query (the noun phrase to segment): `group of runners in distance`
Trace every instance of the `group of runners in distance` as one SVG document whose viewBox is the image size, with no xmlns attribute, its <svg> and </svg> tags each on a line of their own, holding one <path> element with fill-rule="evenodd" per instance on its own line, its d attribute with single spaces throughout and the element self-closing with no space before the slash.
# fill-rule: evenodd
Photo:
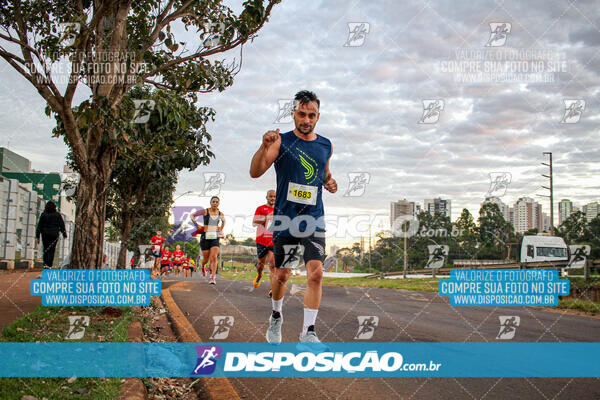
<svg viewBox="0 0 600 400">
<path fill-rule="evenodd" d="M 195 264 L 194 260 L 188 257 L 181 249 L 181 245 L 176 245 L 175 249 L 172 253 L 167 245 L 163 247 L 165 240 L 161 231 L 157 231 L 155 236 L 151 238 L 150 242 L 152 245 L 152 252 L 155 258 L 153 274 L 157 276 L 169 275 L 172 271 L 177 277 L 183 272 L 183 277 L 192 277 L 193 271 L 195 268 Z"/>
<path fill-rule="evenodd" d="M 333 193 L 337 192 L 337 183 L 332 177 L 329 167 L 332 151 L 331 141 L 313 131 L 319 118 L 320 101 L 314 93 L 309 91 L 301 91 L 296 94 L 292 115 L 296 129 L 281 134 L 279 129 L 266 132 L 262 137 L 262 143 L 251 160 L 250 173 L 251 178 L 260 178 L 273 164 L 276 172 L 276 190 L 269 190 L 266 195 L 266 203 L 256 209 L 252 224 L 257 227 L 256 243 L 258 260 L 256 265 L 257 273 L 252 283 L 254 287 L 259 287 L 263 277 L 265 265 L 269 264 L 270 294 L 272 306 L 266 338 L 269 343 L 280 343 L 282 339 L 283 303 L 287 283 L 293 267 L 291 260 L 297 260 L 301 255 L 306 266 L 307 286 L 304 297 L 304 319 L 298 342 L 313 351 L 323 347 L 315 332 L 315 325 L 322 295 L 323 262 L 326 256 L 324 213 L 322 198 L 323 189 Z M 210 284 L 215 284 L 220 244 L 225 224 L 225 217 L 219 209 L 219 198 L 215 196 L 210 199 L 210 208 L 191 218 L 201 236 L 202 261 L 197 266 L 204 276 L 210 274 Z M 161 274 L 168 273 L 171 260 L 174 268 L 183 264 L 176 264 L 175 260 L 188 259 L 178 247 L 172 254 L 167 247 L 163 248 L 164 239 L 158 231 L 151 241 L 155 258 L 155 271 L 157 275 L 159 260 L 161 265 Z M 294 223 L 287 225 L 281 221 L 295 221 L 297 226 L 290 230 Z M 189 261 L 186 270 L 192 271 Z M 201 223 L 195 218 L 202 216 Z"/>
</svg>

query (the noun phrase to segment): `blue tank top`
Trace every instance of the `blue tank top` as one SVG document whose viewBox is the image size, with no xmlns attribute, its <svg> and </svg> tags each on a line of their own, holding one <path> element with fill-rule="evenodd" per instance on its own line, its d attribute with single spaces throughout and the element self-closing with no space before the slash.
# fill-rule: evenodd
<svg viewBox="0 0 600 400">
<path fill-rule="evenodd" d="M 319 135 L 313 141 L 306 141 L 297 137 L 291 130 L 291 132 L 281 133 L 281 143 L 278 156 L 274 162 L 277 180 L 276 199 L 274 210 L 274 221 L 272 227 L 275 236 L 284 236 L 305 237 L 313 231 L 325 231 L 324 212 L 322 201 L 322 189 L 325 167 L 332 153 L 332 148 L 330 140 Z M 289 219 L 292 223 L 285 223 Z"/>
</svg>

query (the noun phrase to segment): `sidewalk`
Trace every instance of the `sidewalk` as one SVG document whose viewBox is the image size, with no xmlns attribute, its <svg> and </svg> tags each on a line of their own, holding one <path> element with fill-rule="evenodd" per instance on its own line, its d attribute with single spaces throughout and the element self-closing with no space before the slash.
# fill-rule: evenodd
<svg viewBox="0 0 600 400">
<path fill-rule="evenodd" d="M 41 296 L 30 296 L 30 281 L 40 275 L 40 270 L 26 271 L 8 272 L 4 271 L 0 273 L 0 330 L 18 318 L 34 310 L 36 306 L 41 304 Z"/>
</svg>

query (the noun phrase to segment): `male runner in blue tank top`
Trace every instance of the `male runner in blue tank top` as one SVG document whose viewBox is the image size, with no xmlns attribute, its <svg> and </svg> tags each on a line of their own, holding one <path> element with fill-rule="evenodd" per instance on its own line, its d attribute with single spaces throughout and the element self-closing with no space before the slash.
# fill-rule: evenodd
<svg viewBox="0 0 600 400">
<path fill-rule="evenodd" d="M 282 307 L 283 299 L 293 263 L 298 260 L 297 254 L 302 248 L 307 274 L 307 287 L 304 298 L 304 317 L 303 328 L 299 338 L 302 345 L 307 344 L 311 350 L 323 350 L 314 328 L 322 293 L 322 269 L 325 256 L 325 229 L 322 193 L 323 188 L 332 193 L 337 192 L 337 182 L 330 176 L 329 163 L 332 152 L 332 146 L 329 140 L 315 133 L 314 129 L 319 117 L 320 102 L 316 95 L 309 91 L 300 91 L 295 96 L 295 104 L 292 114 L 295 125 L 294 131 L 279 134 L 279 129 L 269 131 L 263 135 L 261 146 L 253 157 L 250 169 L 251 178 L 261 177 L 274 163 L 277 179 L 276 201 L 274 208 L 273 235 L 276 277 L 273 281 L 272 300 L 272 311 L 266 336 L 268 343 L 281 343 Z"/>
</svg>

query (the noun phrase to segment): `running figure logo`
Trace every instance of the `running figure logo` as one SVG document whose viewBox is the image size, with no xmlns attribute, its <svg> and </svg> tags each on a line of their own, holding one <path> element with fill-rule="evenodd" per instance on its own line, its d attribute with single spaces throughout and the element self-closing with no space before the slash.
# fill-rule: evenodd
<svg viewBox="0 0 600 400">
<path fill-rule="evenodd" d="M 209 48 L 221 45 L 221 38 L 225 30 L 225 24 L 222 22 L 210 22 L 204 24 L 204 35 L 208 36 L 203 42 L 204 47 Z"/>
<path fill-rule="evenodd" d="M 486 42 L 485 47 L 500 47 L 505 45 L 508 35 L 511 31 L 512 25 L 509 23 L 504 22 L 500 23 L 490 23 L 490 36 L 488 41 Z"/>
<path fill-rule="evenodd" d="M 59 28 L 61 44 L 66 47 L 70 47 L 70 46 L 74 45 L 77 36 L 80 32 L 80 27 L 81 27 L 80 23 L 72 22 L 68 22 L 64 23 L 60 23 Z"/>
<path fill-rule="evenodd" d="M 144 124 L 148 122 L 150 118 L 151 113 L 155 107 L 155 100 L 144 100 L 136 99 L 138 100 L 133 100 L 135 109 L 135 112 L 132 120 L 130 121 L 133 123 L 140 124 Z"/>
<path fill-rule="evenodd" d="M 565 111 L 563 117 L 560 122 L 562 124 L 573 124 L 578 123 L 585 109 L 586 102 L 582 99 L 563 99 L 565 107 Z"/>
<path fill-rule="evenodd" d="M 509 340 L 514 338 L 516 332 L 516 328 L 520 325 L 520 316 L 499 316 L 500 322 L 500 327 L 499 332 L 496 338 L 502 340 Z"/>
<path fill-rule="evenodd" d="M 209 338 L 211 340 L 223 340 L 227 338 L 229 334 L 230 330 L 233 326 L 235 320 L 233 316 L 213 316 L 214 328 L 212 334 Z"/>
<path fill-rule="evenodd" d="M 196 366 L 192 373 L 194 375 L 207 375 L 212 374 L 215 370 L 217 362 L 217 359 L 220 359 L 222 355 L 222 350 L 221 346 L 211 346 L 203 345 L 201 346 L 196 346 L 196 351 L 198 355 Z"/>
<path fill-rule="evenodd" d="M 444 108 L 444 100 L 440 99 L 426 99 L 422 100 L 423 106 L 423 113 L 422 117 L 418 123 L 421 124 L 434 124 L 438 122 L 441 112 Z"/>
<path fill-rule="evenodd" d="M 70 326 L 69 330 L 65 338 L 67 340 L 75 340 L 82 339 L 85 333 L 85 328 L 89 326 L 89 320 L 90 320 L 89 316 L 68 316 Z"/>
<path fill-rule="evenodd" d="M 449 246 L 447 245 L 428 245 L 429 257 L 428 261 L 425 268 L 439 268 L 443 267 L 446 258 L 448 254 Z"/>
<path fill-rule="evenodd" d="M 569 248 L 570 257 L 566 268 L 584 268 L 587 258 L 590 254 L 591 248 L 589 245 L 570 245 Z"/>
<path fill-rule="evenodd" d="M 80 177 L 78 173 L 64 173 L 61 177 L 61 193 L 68 197 L 73 196 L 76 192 L 77 187 L 79 183 Z"/>
<path fill-rule="evenodd" d="M 291 114 L 294 108 L 295 103 L 294 99 L 278 99 L 278 110 L 279 108 L 278 114 L 274 122 L 276 124 L 287 124 L 293 122 L 292 114 Z"/>
<path fill-rule="evenodd" d="M 280 268 L 292 269 L 297 267 L 300 262 L 300 256 L 302 256 L 304 252 L 304 246 L 299 244 L 297 245 L 283 245 L 285 255 L 284 256 L 284 260 L 282 263 Z"/>
<path fill-rule="evenodd" d="M 344 197 L 358 197 L 363 195 L 365 191 L 366 187 L 370 181 L 370 173 L 364 172 L 349 172 L 348 175 L 349 181 L 349 185 L 348 189 L 344 195 Z"/>
<path fill-rule="evenodd" d="M 487 194 L 487 197 L 499 197 L 504 196 L 509 185 L 511 183 L 512 177 L 511 173 L 507 172 L 492 172 L 489 174 L 490 180 L 490 187 Z"/>
<path fill-rule="evenodd" d="M 372 338 L 376 327 L 378 326 L 379 318 L 376 316 L 357 316 L 359 328 L 357 333 L 354 338 L 360 340 L 367 340 Z"/>
<path fill-rule="evenodd" d="M 205 181 L 204 186 L 200 195 L 202 197 L 216 196 L 220 194 L 221 187 L 225 182 L 225 178 L 226 176 L 224 172 L 204 172 L 204 179 Z"/>
<path fill-rule="evenodd" d="M 323 271 L 325 272 L 329 272 L 337 263 L 337 257 L 333 256 L 331 256 L 326 258 L 323 264 Z"/>
<path fill-rule="evenodd" d="M 370 24 L 366 22 L 349 22 L 348 25 L 349 32 L 347 41 L 344 43 L 344 47 L 358 47 L 362 46 L 365 42 L 367 34 L 370 32 Z"/>
</svg>

